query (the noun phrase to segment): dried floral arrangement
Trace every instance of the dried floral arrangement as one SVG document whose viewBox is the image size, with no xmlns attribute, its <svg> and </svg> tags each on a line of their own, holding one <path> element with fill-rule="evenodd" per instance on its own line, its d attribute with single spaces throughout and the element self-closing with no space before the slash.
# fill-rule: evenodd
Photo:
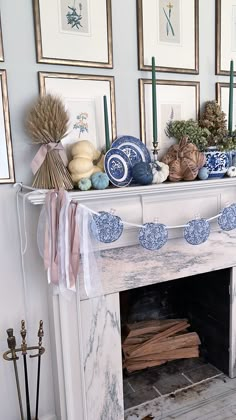
<svg viewBox="0 0 236 420">
<path fill-rule="evenodd" d="M 205 104 L 203 113 L 199 122 L 192 119 L 186 120 L 182 120 L 168 121 L 166 129 L 166 135 L 169 137 L 174 137 L 178 142 L 185 137 L 188 137 L 189 141 L 197 146 L 200 151 L 204 151 L 209 147 L 216 146 L 218 150 L 225 151 L 236 150 L 236 132 L 231 136 L 228 135 L 228 131 L 226 125 L 226 115 L 221 109 L 219 104 L 215 101 L 207 101 Z"/>
<path fill-rule="evenodd" d="M 65 151 L 60 141 L 67 135 L 69 116 L 62 101 L 59 97 L 48 94 L 39 98 L 30 110 L 26 118 L 26 129 L 34 144 L 42 144 L 38 152 L 32 162 L 31 167 L 35 177 L 32 185 L 36 188 L 51 189 L 55 188 L 56 189 L 63 188 L 67 190 L 73 189 L 73 184 L 70 173 L 67 168 L 67 161 Z"/>
<path fill-rule="evenodd" d="M 208 146 L 216 146 L 220 150 L 224 150 L 228 151 L 231 150 L 235 150 L 236 146 L 236 141 L 235 132 L 232 137 L 228 135 L 226 115 L 221 109 L 220 105 L 215 101 L 206 101 L 202 117 L 199 122 L 200 127 L 208 129 L 210 133 L 207 139 Z"/>
<path fill-rule="evenodd" d="M 190 142 L 196 145 L 200 151 L 205 150 L 208 146 L 208 138 L 211 132 L 207 128 L 203 128 L 199 126 L 198 122 L 192 119 L 187 120 L 176 120 L 172 121 L 172 120 L 167 123 L 166 132 L 167 137 L 174 137 L 179 142 L 184 138 L 188 138 L 189 142 Z"/>
</svg>

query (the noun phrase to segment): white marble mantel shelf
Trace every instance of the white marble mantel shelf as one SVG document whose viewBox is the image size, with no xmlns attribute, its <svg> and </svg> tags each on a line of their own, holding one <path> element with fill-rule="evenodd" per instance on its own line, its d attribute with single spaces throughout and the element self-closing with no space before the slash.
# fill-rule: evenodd
<svg viewBox="0 0 236 420">
<path fill-rule="evenodd" d="M 189 245 L 183 238 L 170 240 L 167 243 L 160 251 L 148 251 L 139 245 L 106 250 L 101 251 L 100 266 L 104 295 L 120 292 L 126 290 L 194 275 L 202 273 L 236 266 L 236 231 L 226 232 L 220 231 L 211 233 L 208 240 L 204 244 L 196 246 Z M 83 289 L 83 280 L 81 277 L 81 300 L 88 299 Z"/>
<path fill-rule="evenodd" d="M 158 195 L 173 193 L 184 193 L 220 189 L 236 187 L 236 178 L 224 178 L 222 179 L 214 179 L 202 181 L 198 180 L 186 182 L 166 182 L 161 184 L 145 186 L 132 186 L 120 188 L 110 188 L 103 190 L 92 190 L 85 192 L 74 190 L 69 192 L 71 199 L 83 202 L 97 201 L 102 202 L 111 199 L 132 198 L 136 196 L 150 196 L 160 194 Z M 28 197 L 29 202 L 35 205 L 40 205 L 44 203 L 47 190 L 34 190 Z M 22 191 L 25 191 L 23 186 Z"/>
</svg>

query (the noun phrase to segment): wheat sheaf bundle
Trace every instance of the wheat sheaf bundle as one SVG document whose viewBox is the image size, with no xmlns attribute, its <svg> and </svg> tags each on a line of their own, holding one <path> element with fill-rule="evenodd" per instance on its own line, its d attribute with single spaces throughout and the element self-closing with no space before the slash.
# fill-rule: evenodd
<svg viewBox="0 0 236 420">
<path fill-rule="evenodd" d="M 68 128 L 69 116 L 62 101 L 59 97 L 49 94 L 39 98 L 30 110 L 26 118 L 26 129 L 34 144 L 42 144 L 32 163 L 32 169 L 35 174 L 34 180 L 32 185 L 36 188 L 51 189 L 56 189 L 63 188 L 68 190 L 73 188 L 73 183 L 69 172 L 66 166 L 65 152 L 61 142 L 67 133 Z"/>
</svg>

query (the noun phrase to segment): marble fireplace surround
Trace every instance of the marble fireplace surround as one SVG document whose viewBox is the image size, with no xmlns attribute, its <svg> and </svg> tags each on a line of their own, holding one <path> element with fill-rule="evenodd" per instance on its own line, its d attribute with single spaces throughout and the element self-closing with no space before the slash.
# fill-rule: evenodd
<svg viewBox="0 0 236 420">
<path fill-rule="evenodd" d="M 231 378 L 236 376 L 235 360 L 236 356 L 235 328 L 236 322 L 236 310 L 234 300 L 236 288 L 236 254 L 235 250 L 236 240 L 236 231 L 222 232 L 214 221 L 209 239 L 205 244 L 198 246 L 190 246 L 182 238 L 182 231 L 176 228 L 170 231 L 170 240 L 159 252 L 150 252 L 137 245 L 137 228 L 126 228 L 121 238 L 114 244 L 101 251 L 101 269 L 104 295 L 88 298 L 83 288 L 83 275 L 80 276 L 80 286 L 77 295 L 69 302 L 50 291 L 49 302 L 51 335 L 53 335 L 54 373 L 57 418 L 64 420 L 120 420 L 124 419 L 121 350 L 119 292 L 130 289 L 184 277 L 190 277 L 195 274 L 226 268 L 231 268 L 230 292 L 231 296 L 230 323 L 230 353 L 229 370 Z M 236 181 L 231 178 L 220 180 L 198 181 L 186 183 L 168 183 L 157 186 L 134 187 L 85 192 L 70 192 L 71 197 L 95 210 L 106 210 L 115 209 L 117 214 L 126 221 L 141 224 L 158 217 L 160 222 L 170 225 L 182 224 L 200 214 L 201 217 L 210 217 L 216 214 L 229 203 L 236 202 Z M 34 192 L 27 197 L 31 204 L 40 205 L 44 202 L 45 194 Z"/>
</svg>

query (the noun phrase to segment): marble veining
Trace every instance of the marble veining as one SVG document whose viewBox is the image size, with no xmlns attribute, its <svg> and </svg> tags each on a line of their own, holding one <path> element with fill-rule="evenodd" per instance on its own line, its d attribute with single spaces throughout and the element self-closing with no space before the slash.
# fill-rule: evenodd
<svg viewBox="0 0 236 420">
<path fill-rule="evenodd" d="M 211 232 L 208 240 L 203 244 L 196 246 L 191 245 L 185 242 L 183 238 L 169 240 L 165 246 L 158 251 L 150 251 L 145 249 L 139 245 L 112 249 L 101 251 L 101 257 L 98 261 L 99 268 L 103 286 L 103 291 L 105 295 L 152 284 L 189 276 L 210 271 L 218 270 L 224 268 L 236 266 L 236 235 L 235 231 L 225 232 L 223 231 Z M 87 299 L 86 295 L 83 291 L 83 281 L 81 275 L 81 299 Z"/>
<path fill-rule="evenodd" d="M 123 420 L 123 396 L 122 373 L 121 346 L 120 319 L 119 298 L 118 293 L 88 300 L 81 302 L 81 317 L 83 340 L 83 351 L 87 412 L 88 420 Z"/>
</svg>

